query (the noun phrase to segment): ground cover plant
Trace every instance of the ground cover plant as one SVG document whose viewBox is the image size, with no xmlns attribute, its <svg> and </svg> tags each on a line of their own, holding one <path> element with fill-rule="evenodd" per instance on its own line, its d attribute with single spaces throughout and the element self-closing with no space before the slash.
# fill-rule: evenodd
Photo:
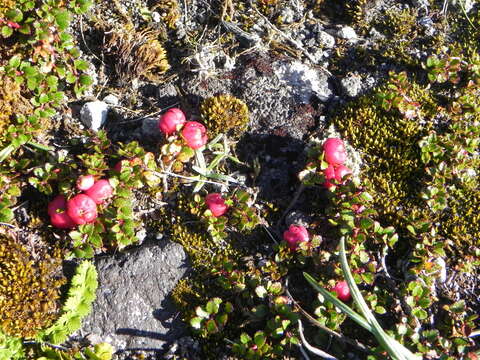
<svg viewBox="0 0 480 360">
<path fill-rule="evenodd" d="M 446 2 L 296 1 L 159 1 L 17 0 L 0 4 L 0 359 L 70 359 L 107 360 L 112 358 L 231 359 L 386 359 L 477 359 L 480 355 L 478 335 L 480 246 L 479 185 L 480 103 L 479 6 Z M 132 355 L 95 337 L 82 337 L 82 320 L 95 310 L 96 290 L 102 286 L 95 265 L 103 257 L 113 257 L 146 246 L 160 246 L 169 241 L 180 243 L 189 257 L 191 270 L 169 294 L 185 325 L 184 334 L 195 346 L 174 345 L 169 349 L 140 349 Z M 95 113 L 99 102 L 108 109 Z"/>
</svg>

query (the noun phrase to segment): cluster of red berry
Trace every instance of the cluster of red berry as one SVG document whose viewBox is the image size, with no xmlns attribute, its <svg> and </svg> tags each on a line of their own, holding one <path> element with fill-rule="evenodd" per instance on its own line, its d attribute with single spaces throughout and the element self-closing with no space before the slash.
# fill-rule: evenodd
<svg viewBox="0 0 480 360">
<path fill-rule="evenodd" d="M 198 122 L 194 121 L 186 121 L 186 117 L 183 111 L 177 108 L 171 108 L 164 113 L 160 118 L 158 124 L 160 130 L 167 136 L 171 135 L 177 131 L 180 131 L 182 137 L 187 145 L 194 150 L 201 148 L 207 143 L 208 139 L 205 126 Z"/>
<path fill-rule="evenodd" d="M 323 145 L 324 154 L 324 158 L 329 165 L 324 171 L 324 173 L 326 180 L 324 186 L 329 189 L 336 186 L 330 181 L 334 179 L 337 183 L 341 183 L 344 176 L 352 173 L 351 169 L 343 165 L 346 160 L 347 156 L 345 150 L 344 144 L 342 140 L 338 138 L 328 138 Z"/>
<path fill-rule="evenodd" d="M 338 138 L 329 138 L 323 143 L 324 158 L 329 165 L 324 171 L 324 174 L 326 179 L 324 186 L 330 189 L 336 185 L 330 181 L 334 179 L 337 183 L 341 183 L 345 175 L 353 173 L 350 169 L 344 165 L 347 157 L 343 141 Z M 310 241 L 310 236 L 307 230 L 304 226 L 292 224 L 283 234 L 283 238 L 291 250 L 295 251 L 300 243 Z M 336 293 L 338 298 L 343 301 L 349 301 L 351 297 L 350 290 L 346 281 L 340 281 L 331 289 Z"/>
<path fill-rule="evenodd" d="M 113 192 L 113 188 L 108 180 L 104 179 L 100 179 L 96 181 L 93 175 L 83 175 L 78 178 L 77 183 L 77 189 L 83 193 L 78 194 L 68 200 L 62 195 L 58 195 L 48 204 L 48 213 L 50 216 L 51 224 L 57 228 L 68 229 L 81 225 L 95 221 L 98 215 L 97 205 L 103 204 L 106 200 L 112 196 Z"/>
</svg>

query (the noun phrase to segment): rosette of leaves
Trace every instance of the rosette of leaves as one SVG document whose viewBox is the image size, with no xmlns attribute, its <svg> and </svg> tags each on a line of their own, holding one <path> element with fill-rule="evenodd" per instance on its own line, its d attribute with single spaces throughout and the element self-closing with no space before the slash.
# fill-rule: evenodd
<svg viewBox="0 0 480 360">
<path fill-rule="evenodd" d="M 158 80 L 160 76 L 166 73 L 170 68 L 166 52 L 162 44 L 159 40 L 161 36 L 161 31 L 149 28 L 139 31 L 133 28 L 133 24 L 128 24 L 108 31 L 109 37 L 106 47 L 106 51 L 114 60 L 114 65 L 115 72 L 120 84 L 123 84 L 139 78 L 146 78 L 152 81 Z"/>
<path fill-rule="evenodd" d="M 60 288 L 65 281 L 61 273 L 61 261 L 59 257 L 52 257 L 43 253 L 42 259 L 34 262 L 31 256 L 26 249 L 12 238 L 2 235 L 0 239 L 0 327 L 6 334 L 19 337 L 32 338 L 42 329 L 48 326 L 57 318 L 58 308 L 58 301 L 60 294 Z"/>
<path fill-rule="evenodd" d="M 248 126 L 249 120 L 249 111 L 247 106 L 242 100 L 230 95 L 224 94 L 205 99 L 200 106 L 201 117 L 209 131 L 210 136 L 214 137 L 221 133 L 237 138 L 241 136 Z"/>
<path fill-rule="evenodd" d="M 75 274 L 71 280 L 67 298 L 62 308 L 62 314 L 52 326 L 41 332 L 37 338 L 41 341 L 46 341 L 52 344 L 60 344 L 64 342 L 68 336 L 78 330 L 81 326 L 81 321 L 91 311 L 91 305 L 95 299 L 96 290 L 98 286 L 97 273 L 94 265 L 88 261 L 84 261 L 75 269 Z"/>
</svg>

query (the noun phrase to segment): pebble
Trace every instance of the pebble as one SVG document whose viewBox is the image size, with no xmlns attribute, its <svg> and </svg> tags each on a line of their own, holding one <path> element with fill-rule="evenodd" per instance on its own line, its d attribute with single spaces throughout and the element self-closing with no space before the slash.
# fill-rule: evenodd
<svg viewBox="0 0 480 360">
<path fill-rule="evenodd" d="M 331 35 L 324 31 L 319 31 L 317 34 L 317 40 L 320 45 L 325 48 L 329 49 L 334 47 L 335 45 L 335 38 Z"/>
<path fill-rule="evenodd" d="M 357 39 L 357 35 L 355 31 L 352 27 L 346 26 L 342 28 L 337 32 L 337 36 L 343 39 L 348 40 L 353 40 Z"/>
<path fill-rule="evenodd" d="M 119 98 L 112 94 L 108 94 L 110 95 L 105 96 L 103 100 L 103 102 L 104 102 L 110 105 L 117 106 L 119 103 Z"/>
<path fill-rule="evenodd" d="M 108 104 L 102 101 L 95 101 L 89 102 L 84 104 L 80 112 L 80 118 L 83 124 L 89 128 L 94 131 L 98 131 L 104 124 L 106 120 L 108 111 Z"/>
<path fill-rule="evenodd" d="M 346 95 L 350 97 L 354 97 L 358 95 L 362 89 L 362 79 L 357 75 L 353 75 L 343 78 L 340 82 L 342 90 L 345 94 Z"/>
</svg>

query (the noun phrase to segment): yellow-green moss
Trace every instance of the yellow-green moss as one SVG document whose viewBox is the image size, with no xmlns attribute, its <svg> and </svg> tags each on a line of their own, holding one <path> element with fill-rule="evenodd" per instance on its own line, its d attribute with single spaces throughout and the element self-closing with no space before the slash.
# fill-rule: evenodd
<svg viewBox="0 0 480 360">
<path fill-rule="evenodd" d="M 10 10 L 10 9 L 14 8 L 15 4 L 16 4 L 16 0 L 2 0 L 2 4 L 0 4 L 0 17 L 3 17 L 6 11 Z"/>
<path fill-rule="evenodd" d="M 21 114 L 29 114 L 32 110 L 32 106 L 21 94 L 21 85 L 17 84 L 14 80 L 9 77 L 0 75 L 0 142 L 5 131 L 12 122 L 14 116 Z"/>
<path fill-rule="evenodd" d="M 203 101 L 200 107 L 201 115 L 204 122 L 208 129 L 210 135 L 213 137 L 220 133 L 224 133 L 230 136 L 238 137 L 245 131 L 249 121 L 249 111 L 247 105 L 242 101 L 230 95 L 220 95 L 208 98 Z"/>
<path fill-rule="evenodd" d="M 375 207 L 384 219 L 396 225 L 403 225 L 404 217 L 398 216 L 399 212 L 407 211 L 418 201 L 417 196 L 419 190 L 418 183 L 422 176 L 422 166 L 418 141 L 427 133 L 427 129 L 419 125 L 418 119 L 406 119 L 396 111 L 387 112 L 377 105 L 373 94 L 369 94 L 343 108 L 332 120 L 335 125 L 351 144 L 362 153 L 364 167 L 363 172 L 371 187 L 368 191 L 374 196 Z M 416 96 L 423 96 L 424 101 L 428 96 L 420 88 L 414 87 L 412 94 L 417 93 Z M 424 114 L 429 114 L 432 106 L 426 100 Z"/>
<path fill-rule="evenodd" d="M 26 249 L 10 237 L 0 236 L 0 325 L 3 331 L 9 335 L 30 338 L 34 336 L 40 330 L 50 325 L 56 318 L 59 310 L 58 303 L 60 286 L 66 282 L 61 274 L 61 260 L 57 257 L 51 257 L 47 255 L 42 255 L 41 260 L 34 262 Z"/>
</svg>

